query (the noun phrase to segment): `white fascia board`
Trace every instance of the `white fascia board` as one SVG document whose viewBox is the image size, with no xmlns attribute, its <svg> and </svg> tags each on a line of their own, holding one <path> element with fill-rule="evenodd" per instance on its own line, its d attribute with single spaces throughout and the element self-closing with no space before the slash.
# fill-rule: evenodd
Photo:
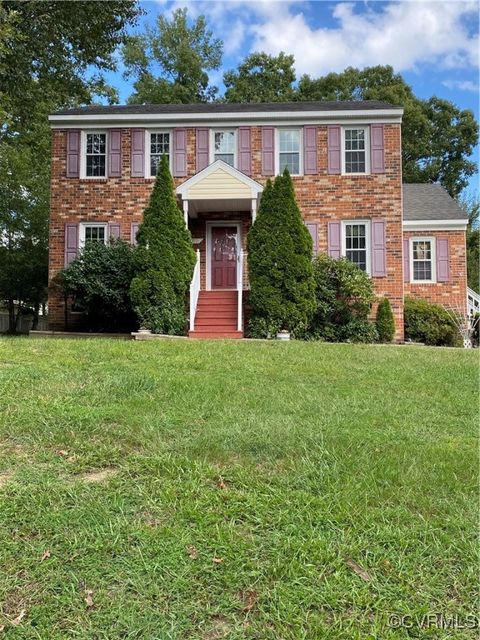
<svg viewBox="0 0 480 640">
<path fill-rule="evenodd" d="M 468 224 L 468 218 L 463 219 L 443 220 L 425 220 L 403 221 L 403 230 L 406 231 L 436 230 L 447 231 L 465 231 Z"/>
<path fill-rule="evenodd" d="M 217 160 L 184 182 L 176 188 L 176 193 L 184 199 L 190 188 L 218 169 L 221 169 L 250 188 L 252 191 L 252 198 L 258 196 L 263 190 L 263 186 L 251 178 L 230 165 L 221 160 Z"/>
<path fill-rule="evenodd" d="M 109 124 L 113 126 L 119 124 L 143 126 L 153 125 L 161 123 L 181 123 L 193 126 L 208 123 L 214 126 L 220 122 L 228 122 L 233 126 L 240 126 L 247 122 L 251 124 L 270 123 L 277 125 L 286 124 L 303 124 L 307 122 L 316 122 L 324 124 L 335 124 L 348 121 L 353 124 L 357 122 L 372 121 L 386 123 L 400 123 L 402 119 L 403 109 L 326 111 L 260 112 L 201 113 L 136 114 L 110 114 L 50 115 L 48 118 L 53 128 L 61 128 L 79 126 L 88 126 L 91 122 L 97 127 L 101 124 Z"/>
</svg>

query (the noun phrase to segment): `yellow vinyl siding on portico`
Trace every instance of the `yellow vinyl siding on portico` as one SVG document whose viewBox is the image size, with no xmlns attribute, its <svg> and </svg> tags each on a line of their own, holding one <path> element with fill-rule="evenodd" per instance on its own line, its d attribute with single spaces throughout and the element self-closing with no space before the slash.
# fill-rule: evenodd
<svg viewBox="0 0 480 640">
<path fill-rule="evenodd" d="M 205 177 L 200 181 L 190 187 L 187 192 L 186 199 L 202 200 L 221 199 L 248 199 L 252 197 L 250 187 L 226 171 L 222 168 L 218 168 Z"/>
</svg>

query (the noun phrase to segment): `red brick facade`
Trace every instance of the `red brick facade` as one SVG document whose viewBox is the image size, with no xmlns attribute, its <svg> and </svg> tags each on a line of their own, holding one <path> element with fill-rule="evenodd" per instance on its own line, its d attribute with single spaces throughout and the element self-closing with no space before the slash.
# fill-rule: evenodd
<svg viewBox="0 0 480 640">
<path fill-rule="evenodd" d="M 297 201 L 305 221 L 317 223 L 319 251 L 327 251 L 327 226 L 329 221 L 383 218 L 386 223 L 386 277 L 374 278 L 376 293 L 390 299 L 395 314 L 397 340 L 403 339 L 403 303 L 404 295 L 402 243 L 401 128 L 399 124 L 384 124 L 385 173 L 373 175 L 329 175 L 327 171 L 327 125 L 317 127 L 318 174 L 294 177 Z M 64 240 L 66 223 L 94 222 L 115 222 L 120 224 L 122 238 L 130 242 L 132 221 L 140 223 L 154 180 L 142 178 L 132 178 L 130 172 L 131 128 L 124 128 L 122 132 L 122 177 L 103 179 L 66 178 L 66 129 L 54 129 L 52 135 L 52 158 L 49 280 L 64 266 Z M 449 286 L 432 285 L 420 287 L 406 284 L 405 291 L 439 301 L 451 295 L 460 298 L 465 288 L 465 251 L 464 238 L 461 233 L 450 233 L 452 239 L 451 246 L 454 253 L 451 269 L 455 276 Z M 194 248 L 200 248 L 203 267 L 205 260 L 205 221 L 223 219 L 241 221 L 243 247 L 251 221 L 250 213 L 243 213 L 203 214 L 189 220 L 192 236 L 203 240 Z M 65 310 L 62 298 L 51 284 L 49 299 L 49 316 L 51 329 L 65 328 Z M 252 131 L 252 179 L 264 185 L 266 178 L 261 175 L 261 127 L 253 126 Z M 195 174 L 195 128 L 187 128 L 187 178 L 175 179 L 177 186 Z M 69 313 L 69 325 L 74 324 L 75 316 Z"/>
</svg>

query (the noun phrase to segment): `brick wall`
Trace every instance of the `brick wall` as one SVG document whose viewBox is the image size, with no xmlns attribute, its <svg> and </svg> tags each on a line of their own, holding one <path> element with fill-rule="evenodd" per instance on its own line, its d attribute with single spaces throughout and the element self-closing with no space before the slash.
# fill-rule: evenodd
<svg viewBox="0 0 480 640">
<path fill-rule="evenodd" d="M 396 322 L 396 339 L 403 339 L 402 216 L 401 187 L 401 127 L 396 124 L 385 125 L 385 174 L 357 176 L 327 175 L 327 126 L 319 126 L 317 132 L 318 174 L 293 178 L 299 207 L 306 222 L 317 222 L 319 251 L 327 251 L 327 225 L 329 220 L 382 218 L 386 220 L 387 250 L 387 277 L 373 279 L 378 296 L 386 296 L 391 300 Z M 121 237 L 129 242 L 132 222 L 141 221 L 154 180 L 130 177 L 130 129 L 122 129 L 122 177 L 105 179 L 78 179 L 66 178 L 66 130 L 52 130 L 52 157 L 49 282 L 64 265 L 64 231 L 66 222 L 118 222 L 121 226 Z M 51 284 L 49 292 L 49 315 L 51 329 L 62 329 L 65 325 L 65 312 L 62 298 Z M 193 235 L 204 232 L 206 218 L 238 219 L 242 221 L 244 239 L 250 223 L 249 215 L 204 214 L 189 222 Z M 259 127 L 252 127 L 252 179 L 264 184 L 266 180 L 261 174 L 261 133 Z M 187 162 L 188 178 L 195 174 L 195 130 L 191 127 L 187 132 Z M 74 325 L 75 316 L 69 315 L 69 325 Z M 177 186 L 186 178 L 175 180 Z"/>
<path fill-rule="evenodd" d="M 409 239 L 413 237 L 434 237 L 449 238 L 449 253 L 450 277 L 448 282 L 442 282 L 419 284 L 412 282 L 404 282 L 405 295 L 423 299 L 433 303 L 454 307 L 460 311 L 466 314 L 466 292 L 467 282 L 466 259 L 466 240 L 464 231 L 404 231 L 404 237 Z"/>
</svg>

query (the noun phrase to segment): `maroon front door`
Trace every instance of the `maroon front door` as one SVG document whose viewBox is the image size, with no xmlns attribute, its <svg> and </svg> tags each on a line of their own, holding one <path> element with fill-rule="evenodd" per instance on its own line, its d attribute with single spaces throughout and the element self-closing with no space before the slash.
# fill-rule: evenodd
<svg viewBox="0 0 480 640">
<path fill-rule="evenodd" d="M 230 226 L 214 226 L 211 229 L 212 235 L 211 273 L 212 273 L 211 281 L 212 289 L 236 289 L 237 267 L 237 228 Z"/>
</svg>

